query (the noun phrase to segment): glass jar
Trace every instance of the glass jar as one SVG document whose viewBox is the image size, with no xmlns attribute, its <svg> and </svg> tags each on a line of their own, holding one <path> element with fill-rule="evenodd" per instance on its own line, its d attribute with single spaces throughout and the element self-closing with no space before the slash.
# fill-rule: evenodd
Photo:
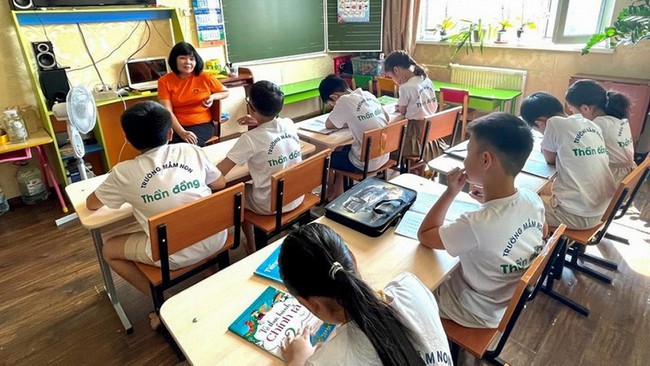
<svg viewBox="0 0 650 366">
<path fill-rule="evenodd" d="M 9 137 L 10 143 L 17 143 L 26 142 L 28 138 L 28 133 L 24 122 L 16 109 L 9 109 L 4 111 L 4 124 Z"/>
</svg>

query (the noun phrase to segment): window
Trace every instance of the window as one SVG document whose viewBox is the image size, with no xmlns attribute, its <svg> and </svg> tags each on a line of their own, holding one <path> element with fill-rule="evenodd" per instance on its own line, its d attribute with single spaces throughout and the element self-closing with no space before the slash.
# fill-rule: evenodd
<svg viewBox="0 0 650 366">
<path fill-rule="evenodd" d="M 486 43 L 497 41 L 503 43 L 518 40 L 529 44 L 544 43 L 583 43 L 593 34 L 603 29 L 611 19 L 614 0 L 505 0 L 497 1 L 475 0 L 422 0 L 418 29 L 418 40 L 438 41 L 463 29 L 473 22 L 481 21 L 482 28 L 487 32 Z M 503 34 L 497 35 L 500 30 L 504 30 Z"/>
</svg>

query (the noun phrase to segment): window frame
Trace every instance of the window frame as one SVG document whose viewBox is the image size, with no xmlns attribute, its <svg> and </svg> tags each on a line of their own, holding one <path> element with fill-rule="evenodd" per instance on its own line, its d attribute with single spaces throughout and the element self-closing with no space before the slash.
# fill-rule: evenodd
<svg viewBox="0 0 650 366">
<path fill-rule="evenodd" d="M 555 12 L 555 16 L 553 30 L 551 39 L 553 44 L 574 44 L 585 43 L 590 39 L 592 35 L 601 31 L 612 22 L 613 8 L 615 1 L 611 0 L 600 0 L 600 9 L 596 29 L 591 34 L 581 35 L 565 35 L 564 32 L 566 28 L 568 10 L 571 0 L 558 0 L 557 8 Z"/>
</svg>

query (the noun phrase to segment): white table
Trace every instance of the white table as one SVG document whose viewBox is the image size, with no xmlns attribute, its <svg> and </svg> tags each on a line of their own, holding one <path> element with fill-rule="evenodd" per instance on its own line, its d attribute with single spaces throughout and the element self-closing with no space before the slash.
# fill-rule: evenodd
<svg viewBox="0 0 650 366">
<path fill-rule="evenodd" d="M 103 258 L 102 254 L 103 242 L 101 234 L 101 229 L 124 220 L 129 220 L 133 219 L 131 204 L 124 204 L 118 209 L 111 209 L 105 206 L 95 211 L 86 208 L 86 198 L 91 193 L 106 179 L 107 173 L 93 178 L 68 185 L 65 189 L 75 211 L 83 227 L 89 230 L 92 237 L 107 293 L 127 333 L 132 333 L 132 326 L 119 301 L 115 288 L 110 268 Z M 210 160 L 215 164 L 223 160 L 238 139 L 231 139 L 204 148 Z M 249 174 L 247 165 L 234 167 L 225 177 L 228 183 L 239 181 L 246 178 Z M 314 145 L 301 141 L 301 152 L 306 155 L 315 151 Z"/>
<path fill-rule="evenodd" d="M 351 144 L 353 142 L 353 138 L 352 134 L 348 128 L 337 130 L 327 135 L 302 129 L 299 127 L 317 119 L 326 121 L 329 114 L 324 114 L 296 123 L 297 131 L 301 139 L 316 146 L 317 151 L 321 151 L 325 149 L 329 149 L 334 150 L 339 147 Z M 389 114 L 390 123 L 396 121 L 400 114 L 395 112 L 396 103 L 391 103 L 383 106 L 384 110 Z"/>
<path fill-rule="evenodd" d="M 278 240 L 270 245 L 170 298 L 162 305 L 160 317 L 192 365 L 284 365 L 281 361 L 247 341 L 228 331 L 228 326 L 269 286 L 283 288 L 280 284 L 253 274 L 256 269 L 283 240 Z M 415 240 L 394 234 L 394 227 L 389 228 L 381 237 L 372 238 L 321 216 L 317 221 L 328 226 L 341 235 L 354 254 L 362 277 L 376 289 L 382 288 L 397 275 L 405 271 L 413 272 L 430 290 L 436 288 L 459 263 L 457 259 L 450 256 L 446 251 L 429 249 L 421 245 Z M 440 194 L 447 187 L 411 174 L 404 174 L 390 181 L 416 190 Z"/>
</svg>

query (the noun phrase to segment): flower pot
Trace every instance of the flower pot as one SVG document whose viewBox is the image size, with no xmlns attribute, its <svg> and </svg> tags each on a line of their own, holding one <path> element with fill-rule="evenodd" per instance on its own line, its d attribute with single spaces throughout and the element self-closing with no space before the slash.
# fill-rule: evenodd
<svg viewBox="0 0 650 366">
<path fill-rule="evenodd" d="M 507 43 L 506 36 L 506 30 L 499 30 L 497 33 L 497 37 L 495 43 L 499 43 L 502 44 Z"/>
</svg>

